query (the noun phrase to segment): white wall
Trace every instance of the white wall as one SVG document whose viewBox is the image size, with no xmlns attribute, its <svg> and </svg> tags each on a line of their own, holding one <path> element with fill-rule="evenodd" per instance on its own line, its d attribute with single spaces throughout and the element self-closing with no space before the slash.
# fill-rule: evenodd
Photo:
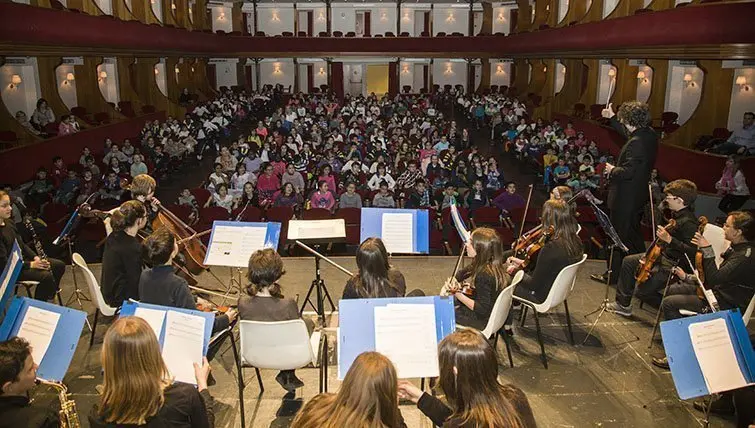
<svg viewBox="0 0 755 428">
<path fill-rule="evenodd" d="M 230 4 L 226 5 L 213 5 L 215 4 L 209 6 L 212 12 L 212 30 L 215 31 L 221 30 L 228 33 L 232 32 L 232 8 Z"/>
<path fill-rule="evenodd" d="M 262 86 L 269 84 L 274 85 L 281 84 L 285 87 L 291 86 L 293 90 L 294 78 L 294 65 L 291 59 L 282 59 L 278 61 L 268 60 L 260 62 L 260 82 Z"/>
<path fill-rule="evenodd" d="M 738 68 L 734 70 L 734 77 L 732 81 L 732 91 L 730 108 L 727 128 L 731 130 L 741 128 L 742 124 L 742 117 L 745 112 L 751 112 L 755 111 L 755 68 Z M 745 90 L 735 84 L 737 76 L 745 76 L 749 90 Z"/>
<path fill-rule="evenodd" d="M 641 71 L 645 74 L 645 78 L 648 81 L 642 80 L 638 80 L 636 99 L 642 102 L 647 102 L 651 94 L 652 81 L 653 77 L 653 69 L 646 65 L 638 67 L 638 72 Z"/>
<path fill-rule="evenodd" d="M 418 88 L 415 88 L 414 83 L 415 67 L 415 63 L 401 61 L 399 64 L 399 92 L 403 94 L 403 86 L 408 85 L 412 87 L 412 92 L 418 92 Z M 421 73 L 421 67 L 419 72 Z"/>
<path fill-rule="evenodd" d="M 619 0 L 604 0 L 603 5 L 603 12 L 602 17 L 604 18 L 608 16 L 615 9 L 619 2 Z"/>
<path fill-rule="evenodd" d="M 163 22 L 165 21 L 163 15 L 162 1 L 160 0 L 156 0 L 154 1 L 150 1 L 152 10 L 159 22 Z"/>
<path fill-rule="evenodd" d="M 40 96 L 38 77 L 36 65 L 36 58 L 30 58 L 26 63 L 30 65 L 5 65 L 0 68 L 0 87 L 2 100 L 11 115 L 15 115 L 16 111 L 22 110 L 30 118 L 36 106 L 36 102 Z M 13 75 L 18 75 L 23 80 L 20 85 L 10 88 L 11 80 Z"/>
<path fill-rule="evenodd" d="M 558 0 L 558 13 L 557 22 L 560 23 L 564 20 L 567 14 L 569 7 L 569 0 Z"/>
<path fill-rule="evenodd" d="M 74 107 L 78 106 L 77 102 L 75 73 L 73 65 L 63 64 L 55 69 L 57 86 L 60 97 L 69 110 Z M 74 73 L 74 80 L 70 82 L 66 80 L 68 73 Z"/>
<path fill-rule="evenodd" d="M 467 65 L 466 61 L 453 61 L 446 59 L 435 59 L 433 65 L 432 73 L 433 79 L 433 84 L 438 84 L 442 89 L 447 83 L 454 87 L 458 84 L 460 84 L 464 87 L 466 93 L 467 75 Z"/>
<path fill-rule="evenodd" d="M 318 36 L 319 33 L 327 31 L 327 11 L 324 3 L 297 3 L 297 9 L 299 12 L 312 10 L 313 14 L 313 36 Z M 299 31 L 306 31 L 307 27 L 306 21 L 299 20 Z"/>
<path fill-rule="evenodd" d="M 491 68 L 490 79 L 491 85 L 506 86 L 510 86 L 511 74 L 511 63 L 509 62 L 497 61 L 491 60 L 490 64 Z"/>
<path fill-rule="evenodd" d="M 108 15 L 112 15 L 112 0 L 95 0 L 95 2 L 102 12 L 103 12 Z"/>
<path fill-rule="evenodd" d="M 356 31 L 355 24 L 356 18 L 355 9 L 352 4 L 334 3 L 331 7 L 331 31 L 340 31 L 344 34 Z"/>
<path fill-rule="evenodd" d="M 555 68 L 555 73 L 554 88 L 554 94 L 559 93 L 563 88 L 565 81 L 566 67 L 561 63 L 557 61 Z"/>
<path fill-rule="evenodd" d="M 266 35 L 279 35 L 286 31 L 294 33 L 294 12 L 293 5 L 289 4 L 264 4 L 260 3 L 257 8 L 258 24 L 258 31 L 264 31 Z"/>
<path fill-rule="evenodd" d="M 120 101 L 119 96 L 119 81 L 116 64 L 113 60 L 112 64 L 107 62 L 99 65 L 97 68 L 98 86 L 103 97 L 107 102 L 111 102 L 116 104 Z M 101 74 L 104 70 L 106 77 L 102 79 Z"/>
<path fill-rule="evenodd" d="M 506 34 L 506 35 L 510 34 L 512 30 L 511 25 L 511 11 L 518 8 L 517 5 L 501 5 L 503 6 L 493 7 L 493 15 L 492 30 L 493 34 L 500 32 Z"/>
<path fill-rule="evenodd" d="M 216 72 L 216 82 L 217 88 L 224 86 L 228 88 L 238 85 L 239 80 L 237 70 L 237 60 L 210 59 L 211 63 L 215 64 Z"/>
<path fill-rule="evenodd" d="M 163 95 L 167 96 L 168 92 L 167 93 L 166 73 L 166 69 L 164 59 L 161 59 L 160 63 L 155 64 L 154 69 L 158 71 L 155 75 L 155 80 L 159 90 Z M 171 69 L 171 73 L 175 72 Z"/>
<path fill-rule="evenodd" d="M 383 34 L 387 32 L 391 32 L 397 35 L 396 14 L 396 3 L 380 3 L 381 7 L 377 8 L 372 8 L 371 15 L 371 35 L 379 34 Z"/>
<path fill-rule="evenodd" d="M 354 95 L 367 95 L 366 64 L 356 63 L 343 63 L 344 87 L 344 93 Z"/>
<path fill-rule="evenodd" d="M 704 79 L 704 75 L 703 71 L 696 67 L 687 67 L 679 65 L 679 61 L 670 61 L 669 73 L 667 83 L 665 111 L 673 111 L 679 114 L 678 122 L 681 126 L 691 117 L 700 101 L 702 84 Z M 689 85 L 685 85 L 683 79 L 686 74 L 691 74 L 695 86 Z"/>
<path fill-rule="evenodd" d="M 611 95 L 615 92 L 616 80 L 616 75 L 612 76 L 608 75 L 611 69 L 616 73 L 616 69 L 613 65 L 601 63 L 600 67 L 599 82 L 599 88 L 596 101 L 595 99 L 595 104 L 606 104 Z"/>
<path fill-rule="evenodd" d="M 438 4 L 437 3 L 433 10 L 432 23 L 433 21 L 433 34 L 436 35 L 440 32 L 444 32 L 448 35 L 454 32 L 459 32 L 465 35 L 468 33 L 468 26 L 469 8 L 466 4 L 459 4 L 464 7 L 454 7 Z"/>
<path fill-rule="evenodd" d="M 327 62 L 323 61 L 319 61 L 314 63 L 313 62 L 314 80 L 313 78 L 314 87 L 318 87 L 318 88 L 322 85 L 328 85 L 328 71 Z M 302 89 L 307 89 L 306 82 Z M 322 69 L 322 73 L 320 72 Z"/>
</svg>

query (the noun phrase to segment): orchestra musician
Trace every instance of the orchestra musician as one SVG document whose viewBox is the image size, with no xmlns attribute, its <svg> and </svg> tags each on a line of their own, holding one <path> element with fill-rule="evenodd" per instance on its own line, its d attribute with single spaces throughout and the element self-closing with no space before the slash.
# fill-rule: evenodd
<svg viewBox="0 0 755 428">
<path fill-rule="evenodd" d="M 618 235 L 629 250 L 629 255 L 646 251 L 640 228 L 640 223 L 644 207 L 649 197 L 647 187 L 657 154 L 658 146 L 658 135 L 651 126 L 651 118 L 649 105 L 638 101 L 630 101 L 622 104 L 618 113 L 614 113 L 611 102 L 602 112 L 603 117 L 611 119 L 611 124 L 627 141 L 622 148 L 615 165 L 607 163 L 605 169 L 609 182 L 607 207 L 610 211 L 610 219 Z M 610 268 L 611 273 L 610 284 L 616 283 L 624 254 L 618 250 L 614 250 L 613 264 Z M 591 276 L 594 280 L 605 283 L 605 274 Z"/>
<path fill-rule="evenodd" d="M 60 287 L 60 281 L 65 271 L 65 262 L 52 258 L 42 258 L 22 240 L 12 220 L 12 204 L 8 193 L 0 189 L 0 266 L 5 266 L 12 252 L 14 242 L 18 242 L 22 253 L 23 265 L 17 281 L 38 281 L 33 298 L 39 300 L 48 301 L 54 298 Z"/>
<path fill-rule="evenodd" d="M 359 272 L 348 280 L 345 286 L 342 299 L 377 298 L 404 297 L 406 293 L 406 282 L 402 272 L 390 265 L 388 253 L 381 238 L 372 237 L 367 239 L 360 244 L 356 254 L 356 261 Z M 425 295 L 419 290 L 415 290 L 408 294 L 415 297 Z"/>
<path fill-rule="evenodd" d="M 698 220 L 694 215 L 692 206 L 697 196 L 697 186 L 692 181 L 684 179 L 678 179 L 667 184 L 664 188 L 665 199 L 663 203 L 671 212 L 671 216 L 675 223 L 674 227 L 669 230 L 659 225 L 656 231 L 657 243 L 662 246 L 661 256 L 645 282 L 636 287 L 636 271 L 646 253 L 631 254 L 623 258 L 616 291 L 615 302 L 607 303 L 606 311 L 629 317 L 632 311 L 631 305 L 632 297 L 636 290 L 637 297 L 645 302 L 660 297 L 658 292 L 664 288 L 673 266 L 678 265 L 683 266 L 686 271 L 691 271 L 684 259 L 686 253 L 692 260 L 697 249 L 690 243 L 698 228 Z"/>
<path fill-rule="evenodd" d="M 148 219 L 146 226 L 148 230 L 151 225 L 151 221 L 155 216 L 159 208 L 160 202 L 155 196 L 156 186 L 156 182 L 154 178 L 147 174 L 138 174 L 127 187 L 131 194 L 131 199 L 142 202 L 147 209 Z M 110 218 L 105 218 L 104 222 L 106 233 L 109 237 L 113 230 Z M 108 213 L 112 214 L 114 210 L 112 210 Z"/>
<path fill-rule="evenodd" d="M 506 261 L 503 255 L 503 245 L 497 232 L 493 229 L 485 227 L 480 227 L 471 232 L 470 242 L 465 245 L 467 256 L 474 258 L 470 264 L 457 272 L 456 277 L 447 279 L 445 287 L 456 300 L 456 324 L 483 330 L 487 324 L 499 292 L 509 284 L 510 279 L 506 272 Z"/>
<path fill-rule="evenodd" d="M 699 233 L 695 233 L 691 241 L 703 254 L 704 287 L 714 293 L 721 311 L 738 307 L 741 313 L 745 312 L 755 292 L 755 258 L 752 254 L 755 250 L 755 220 L 749 212 L 735 211 L 729 214 L 723 227 L 725 238 L 732 246 L 722 255 L 723 260 L 720 266 L 716 265 L 715 254 L 710 243 Z M 666 320 L 682 318 L 681 309 L 699 313 L 708 311 L 708 303 L 696 295 L 699 285 L 694 276 L 677 267 L 673 271 L 682 280 L 670 286 L 660 308 Z M 653 365 L 668 369 L 667 357 L 653 358 Z"/>
<path fill-rule="evenodd" d="M 538 261 L 531 274 L 526 273 L 514 290 L 514 294 L 524 299 L 539 303 L 545 301 L 556 277 L 563 268 L 580 260 L 583 254 L 583 249 L 581 241 L 577 234 L 577 223 L 566 200 L 560 199 L 552 199 L 545 202 L 542 213 L 542 227 L 546 234 L 545 242 L 538 254 Z M 513 272 L 525 261 L 511 255 L 506 262 L 508 272 Z"/>
<path fill-rule="evenodd" d="M 101 287 L 104 300 L 112 307 L 120 307 L 123 301 L 131 298 L 139 300 L 139 281 L 142 269 L 141 250 L 140 240 L 136 237 L 139 231 L 146 226 L 148 215 L 144 204 L 136 199 L 124 203 L 112 212 L 110 218 L 113 231 L 105 240 L 102 262 L 102 268 Z"/>
</svg>

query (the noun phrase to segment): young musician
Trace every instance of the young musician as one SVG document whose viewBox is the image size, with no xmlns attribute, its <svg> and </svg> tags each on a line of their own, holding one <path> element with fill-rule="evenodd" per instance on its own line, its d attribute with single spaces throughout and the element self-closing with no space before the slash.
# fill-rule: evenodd
<svg viewBox="0 0 755 428">
<path fill-rule="evenodd" d="M 615 165 L 607 163 L 604 171 L 609 180 L 609 192 L 607 206 L 610 211 L 610 219 L 618 235 L 629 250 L 629 254 L 644 252 L 644 242 L 640 229 L 640 222 L 644 207 L 649 197 L 648 184 L 657 154 L 658 146 L 658 135 L 651 126 L 651 117 L 649 105 L 638 101 L 624 102 L 615 114 L 610 103 L 602 112 L 603 117 L 611 119 L 611 124 L 627 141 L 622 148 Z M 610 283 L 616 283 L 624 255 L 621 251 L 615 250 Z"/>
<path fill-rule="evenodd" d="M 156 190 L 156 182 L 154 178 L 147 174 L 138 174 L 132 181 L 128 188 L 131 194 L 131 199 L 142 202 L 148 210 L 147 209 L 148 219 L 147 226 L 151 225 L 151 221 L 156 215 L 160 202 L 154 195 Z M 110 217 L 104 221 L 106 230 L 106 234 L 110 235 L 113 230 Z M 114 210 L 109 212 L 112 214 Z"/>
<path fill-rule="evenodd" d="M 467 255 L 473 258 L 471 264 L 459 271 L 449 286 L 450 293 L 456 298 L 456 323 L 463 326 L 471 327 L 481 330 L 486 326 L 494 304 L 499 292 L 509 283 L 509 278 L 506 272 L 506 261 L 503 255 L 503 247 L 498 233 L 492 228 L 481 227 L 474 230 L 471 234 L 471 242 L 466 244 Z M 468 285 L 468 289 L 474 289 L 473 297 L 463 293 L 463 285 Z"/>
<path fill-rule="evenodd" d="M 112 428 L 128 426 L 199 428 L 214 428 L 213 399 L 206 388 L 210 367 L 206 359 L 201 366 L 195 363 L 194 368 L 197 386 L 173 381 L 162 357 L 158 341 L 151 327 L 141 317 L 120 317 L 106 333 L 101 354 L 101 359 L 104 377 L 103 388 L 99 401 L 92 409 L 88 417 L 91 428 Z"/>
<path fill-rule="evenodd" d="M 723 260 L 720 266 L 716 265 L 715 254 L 709 242 L 699 233 L 695 233 L 691 243 L 702 251 L 703 259 L 704 286 L 714 294 L 721 310 L 739 308 L 741 314 L 745 312 L 755 292 L 755 224 L 755 220 L 750 212 L 734 211 L 728 217 L 723 227 L 726 240 L 732 245 L 723 255 Z M 673 271 L 682 281 L 671 285 L 668 290 L 660 308 L 666 321 L 683 317 L 679 310 L 683 309 L 699 313 L 708 311 L 708 303 L 697 296 L 698 283 L 694 276 L 677 267 Z M 663 368 L 668 368 L 667 358 L 653 358 L 653 364 Z"/>
<path fill-rule="evenodd" d="M 671 217 L 676 221 L 676 226 L 668 232 L 659 224 L 656 233 L 657 241 L 663 248 L 662 254 L 648 280 L 636 287 L 635 275 L 641 259 L 645 256 L 645 252 L 624 257 L 621 267 L 615 300 L 607 305 L 606 310 L 627 317 L 632 315 L 631 301 L 636 288 L 637 297 L 643 300 L 657 298 L 659 290 L 663 289 L 669 277 L 672 267 L 678 264 L 686 271 L 690 271 L 685 259 L 685 254 L 693 260 L 696 249 L 690 242 L 698 229 L 698 221 L 691 207 L 697 196 L 697 187 L 692 181 L 680 179 L 671 182 L 665 186 L 664 191 L 665 195 L 664 204 L 672 212 Z"/>
<path fill-rule="evenodd" d="M 337 394 L 323 393 L 312 398 L 297 415 L 292 424 L 292 428 L 332 428 L 355 427 L 405 428 L 406 426 L 398 406 L 397 374 L 392 362 L 380 353 L 374 352 L 364 352 L 356 358 L 346 374 Z"/>
<path fill-rule="evenodd" d="M 547 200 L 543 206 L 542 219 L 542 227 L 547 234 L 546 241 L 539 253 L 537 263 L 532 273 L 526 273 L 514 290 L 514 294 L 522 298 L 539 303 L 545 301 L 556 277 L 563 268 L 578 261 L 583 256 L 583 249 L 581 241 L 577 234 L 577 224 L 566 201 L 562 200 Z M 507 261 L 508 268 L 513 270 L 522 264 L 523 260 L 511 256 Z"/>
<path fill-rule="evenodd" d="M 140 241 L 135 237 L 139 231 L 144 228 L 147 222 L 147 213 L 143 203 L 136 200 L 124 202 L 119 208 L 113 211 L 110 218 L 113 231 L 105 240 L 102 262 L 102 275 L 100 284 L 105 301 L 111 306 L 116 307 L 121 306 L 122 302 L 131 298 L 139 300 L 139 281 L 142 269 Z"/>
<path fill-rule="evenodd" d="M 195 297 L 193 296 L 186 280 L 175 274 L 172 262 L 178 253 L 178 246 L 173 234 L 165 228 L 160 228 L 149 236 L 142 244 L 142 253 L 144 260 L 153 268 L 142 271 L 139 282 L 139 296 L 141 302 L 179 308 L 193 309 L 207 305 L 207 309 L 211 309 L 208 302 L 202 302 L 199 306 Z M 213 328 L 213 334 L 226 328 L 235 320 L 237 311 L 229 309 L 226 313 L 215 317 Z"/>
<path fill-rule="evenodd" d="M 348 280 L 345 286 L 342 299 L 375 298 L 404 297 L 406 293 L 406 285 L 404 276 L 401 272 L 390 265 L 387 250 L 380 238 L 368 238 L 360 244 L 356 254 L 356 261 L 359 272 Z"/>
<path fill-rule="evenodd" d="M 437 384 L 445 397 L 446 404 L 435 396 L 424 392 L 409 381 L 400 380 L 398 388 L 400 396 L 416 403 L 420 411 L 431 419 L 436 426 L 467 428 L 485 427 L 536 428 L 536 422 L 526 396 L 521 390 L 512 384 L 502 385 L 498 382 L 498 365 L 496 351 L 480 333 L 470 329 L 461 329 L 445 337 L 439 345 L 440 376 Z"/>
<path fill-rule="evenodd" d="M 33 405 L 27 393 L 36 385 L 36 371 L 38 367 L 34 362 L 32 356 L 32 349 L 26 339 L 15 337 L 0 343 L 0 428 L 26 427 L 31 428 L 57 428 L 59 424 L 58 412 L 52 409 Z"/>
<path fill-rule="evenodd" d="M 34 298 L 38 300 L 49 301 L 55 296 L 59 289 L 60 281 L 65 271 L 65 263 L 57 259 L 51 258 L 43 259 L 22 240 L 12 220 L 12 203 L 7 192 L 0 190 L 0 266 L 5 266 L 12 252 L 14 242 L 18 242 L 22 253 L 23 265 L 18 281 L 36 281 L 40 283 L 36 286 Z"/>
<path fill-rule="evenodd" d="M 260 321 L 265 322 L 295 320 L 300 318 L 297 304 L 293 299 L 284 297 L 281 291 L 281 287 L 277 281 L 285 274 L 282 258 L 274 249 L 270 248 L 254 252 L 250 257 L 248 268 L 248 276 L 249 284 L 246 289 L 247 294 L 240 297 L 238 301 L 238 310 L 241 320 Z M 305 384 L 295 375 L 294 370 L 283 370 L 276 377 L 276 381 L 285 389 L 291 393 Z M 311 320 L 305 319 L 310 335 L 313 330 L 314 325 Z"/>
</svg>

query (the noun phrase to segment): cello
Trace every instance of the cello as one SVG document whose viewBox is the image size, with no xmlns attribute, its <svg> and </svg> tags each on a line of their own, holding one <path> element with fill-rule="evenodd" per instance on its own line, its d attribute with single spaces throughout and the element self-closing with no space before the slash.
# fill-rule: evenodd
<svg viewBox="0 0 755 428">
<path fill-rule="evenodd" d="M 203 242 L 197 238 L 207 232 L 198 233 L 184 222 L 172 212 L 160 204 L 156 204 L 159 212 L 151 224 L 154 231 L 163 226 L 174 235 L 179 245 L 179 253 L 183 262 L 182 264 L 186 271 L 193 275 L 198 275 L 208 270 L 207 266 L 203 264 L 206 254 L 207 249 Z"/>
</svg>

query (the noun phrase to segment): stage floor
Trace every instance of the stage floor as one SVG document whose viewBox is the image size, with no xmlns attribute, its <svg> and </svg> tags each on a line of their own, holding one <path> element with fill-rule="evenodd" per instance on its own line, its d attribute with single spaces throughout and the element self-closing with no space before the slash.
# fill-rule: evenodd
<svg viewBox="0 0 755 428">
<path fill-rule="evenodd" d="M 516 328 L 513 343 L 514 368 L 508 367 L 503 341 L 499 341 L 500 369 L 501 381 L 515 384 L 527 393 L 539 427 L 577 427 L 600 426 L 629 427 L 693 427 L 701 425 L 702 415 L 694 410 L 691 402 L 679 401 L 669 372 L 656 369 L 650 362 L 651 356 L 659 353 L 660 343 L 657 339 L 653 349 L 647 349 L 656 310 L 647 305 L 630 319 L 607 313 L 602 316 L 591 338 L 582 344 L 594 319 L 585 315 L 597 308 L 604 296 L 604 286 L 590 280 L 589 275 L 603 270 L 605 262 L 589 260 L 581 270 L 573 293 L 569 300 L 576 346 L 569 345 L 563 309 L 541 317 L 550 369 L 545 369 L 540 361 L 532 315 L 528 316 L 525 328 Z M 318 368 L 304 368 L 296 371 L 305 384 L 294 396 L 287 396 L 274 379 L 277 371 L 262 370 L 265 391 L 261 396 L 253 370 L 245 370 L 246 427 L 287 427 L 301 404 L 318 393 Z M 99 352 L 106 326 L 101 323 L 93 348 L 88 347 L 89 330 L 85 327 L 65 382 L 75 398 L 84 427 L 89 425 L 86 416 L 97 399 L 96 387 L 102 380 Z M 209 388 L 216 401 L 216 427 L 240 427 L 240 415 L 233 357 L 229 344 L 211 364 L 217 384 Z M 408 290 L 419 288 L 427 294 L 436 294 L 446 277 L 451 274 L 456 257 L 395 257 L 392 262 L 406 277 Z M 281 282 L 284 294 L 303 300 L 315 274 L 313 258 L 284 258 L 286 272 Z M 323 262 L 322 275 L 337 306 L 347 278 L 343 273 Z M 409 427 L 432 427 L 431 422 L 412 405 L 402 405 L 401 409 Z M 34 395 L 39 402 L 57 401 L 51 390 L 39 386 Z M 72 294 L 73 283 L 70 268 L 62 283 L 64 302 Z M 333 258 L 349 271 L 356 271 L 354 258 Z M 734 427 L 734 422 L 713 416 L 711 427 Z M 338 387 L 335 366 L 329 369 L 329 390 L 336 391 Z M 204 273 L 200 285 L 215 288 L 221 285 Z M 221 280 L 228 282 L 232 271 L 226 269 L 214 269 Z M 81 288 L 87 288 L 79 271 L 77 277 Z M 92 265 L 92 270 L 99 279 L 100 265 Z M 91 305 L 84 308 L 93 313 Z"/>
</svg>

